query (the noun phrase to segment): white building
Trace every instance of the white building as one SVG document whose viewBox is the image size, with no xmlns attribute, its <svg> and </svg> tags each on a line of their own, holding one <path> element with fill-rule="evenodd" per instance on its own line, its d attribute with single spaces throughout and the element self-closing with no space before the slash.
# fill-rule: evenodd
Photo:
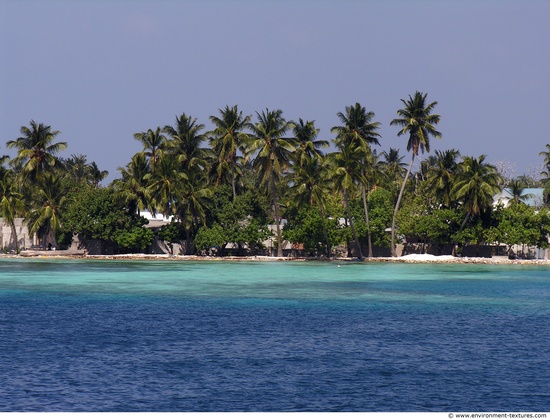
<svg viewBox="0 0 550 419">
<path fill-rule="evenodd" d="M 540 188 L 524 188 L 521 194 L 525 196 L 521 201 L 532 207 L 540 208 L 544 205 L 544 201 L 543 194 L 544 189 Z M 506 208 L 513 197 L 513 196 L 508 188 L 504 188 L 501 192 L 493 197 L 493 207 L 501 204 Z"/>
<path fill-rule="evenodd" d="M 149 228 L 158 228 L 171 223 L 174 217 L 172 216 L 165 216 L 161 213 L 157 213 L 153 215 L 150 211 L 141 211 L 139 215 L 148 220 L 149 223 L 144 227 Z"/>
<path fill-rule="evenodd" d="M 15 228 L 17 236 L 18 245 L 19 249 L 30 249 L 33 245 L 33 238 L 29 234 L 28 229 L 25 223 L 23 218 L 15 218 Z M 12 229 L 9 223 L 6 222 L 5 219 L 0 217 L 0 238 L 1 250 L 10 252 L 11 251 L 15 251 L 15 244 L 12 237 Z"/>
</svg>

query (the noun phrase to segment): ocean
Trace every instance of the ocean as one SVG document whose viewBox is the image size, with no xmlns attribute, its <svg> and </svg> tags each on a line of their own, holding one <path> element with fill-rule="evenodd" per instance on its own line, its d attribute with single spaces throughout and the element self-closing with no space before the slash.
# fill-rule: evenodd
<svg viewBox="0 0 550 419">
<path fill-rule="evenodd" d="M 236 411 L 286 412 L 485 411 L 550 411 L 550 270 L 549 266 L 306 262 L 136 261 L 18 259 L 0 258 L 0 411 L 132 412 L 137 411 L 225 412 Z"/>
</svg>

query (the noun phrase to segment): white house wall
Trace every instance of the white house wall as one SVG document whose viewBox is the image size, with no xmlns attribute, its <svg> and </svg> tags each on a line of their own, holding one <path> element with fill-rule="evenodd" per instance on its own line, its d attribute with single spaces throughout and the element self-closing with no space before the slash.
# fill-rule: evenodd
<svg viewBox="0 0 550 419">
<path fill-rule="evenodd" d="M 28 229 L 24 222 L 24 218 L 17 218 L 15 221 L 15 227 L 18 240 L 19 248 L 22 249 L 27 249 L 31 248 L 32 244 L 32 239 L 29 235 Z M 4 219 L 0 217 L 0 241 L 2 248 L 9 251 L 16 250 L 12 239 L 12 232 L 11 227 Z"/>
</svg>

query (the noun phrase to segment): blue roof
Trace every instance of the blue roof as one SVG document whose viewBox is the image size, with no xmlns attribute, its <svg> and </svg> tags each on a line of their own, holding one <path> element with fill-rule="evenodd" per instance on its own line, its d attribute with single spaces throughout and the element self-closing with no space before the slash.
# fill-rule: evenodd
<svg viewBox="0 0 550 419">
<path fill-rule="evenodd" d="M 528 196 L 522 199 L 522 203 L 523 202 L 530 206 L 537 207 L 541 207 L 544 203 L 543 194 L 544 188 L 524 188 L 522 194 Z M 500 196 L 505 197 L 511 199 L 512 195 L 509 188 L 504 188 L 500 195 Z"/>
</svg>

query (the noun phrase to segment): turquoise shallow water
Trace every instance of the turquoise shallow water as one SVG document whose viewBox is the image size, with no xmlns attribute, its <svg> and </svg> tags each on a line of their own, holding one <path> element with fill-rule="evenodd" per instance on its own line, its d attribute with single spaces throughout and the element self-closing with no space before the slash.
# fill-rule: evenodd
<svg viewBox="0 0 550 419">
<path fill-rule="evenodd" d="M 529 266 L 258 262 L 62 261 L 0 259 L 0 411 L 443 411 L 547 411 L 550 406 L 550 268 Z"/>
</svg>

